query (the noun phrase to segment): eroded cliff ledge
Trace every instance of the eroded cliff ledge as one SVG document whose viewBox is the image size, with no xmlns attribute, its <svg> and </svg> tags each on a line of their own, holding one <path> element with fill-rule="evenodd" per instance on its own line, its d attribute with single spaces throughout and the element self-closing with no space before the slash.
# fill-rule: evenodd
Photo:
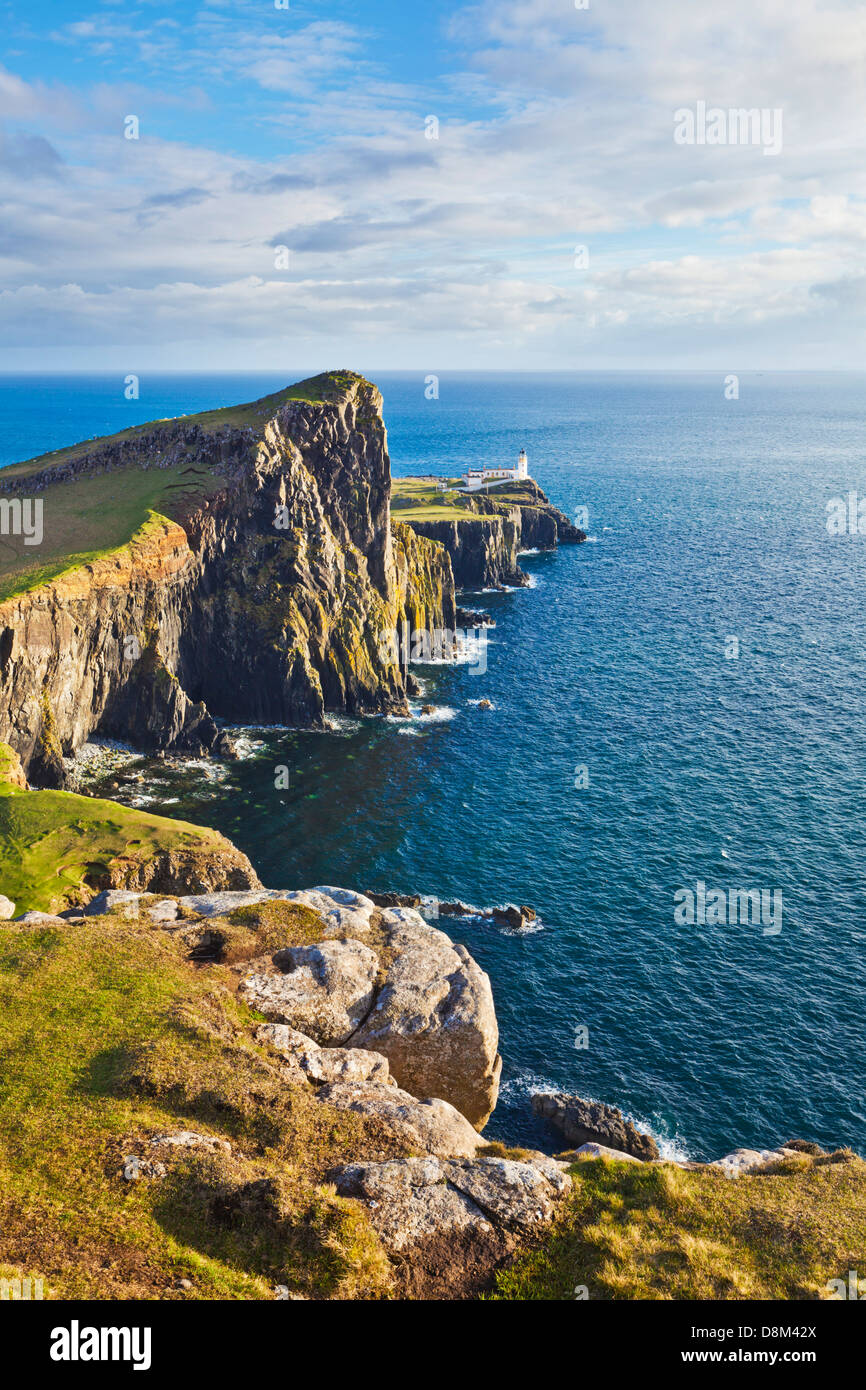
<svg viewBox="0 0 866 1390">
<path fill-rule="evenodd" d="M 417 485 L 424 480 L 395 480 L 394 514 L 408 523 L 418 536 L 440 543 L 448 552 L 457 588 L 473 590 L 503 586 L 525 587 L 529 579 L 519 565 L 521 551 L 555 549 L 558 544 L 582 543 L 587 536 L 548 500 L 547 496 L 533 480 L 503 484 L 482 493 L 449 492 L 427 496 Z"/>
<path fill-rule="evenodd" d="M 407 620 L 415 630 L 455 626 L 454 582 L 444 549 L 405 526 L 391 527 L 389 459 L 379 390 L 354 373 L 325 374 L 248 406 L 161 422 L 65 450 L 4 471 L 1 493 L 40 498 L 45 513 L 41 569 L 3 575 L 8 596 L 0 606 L 0 736 L 19 753 L 32 782 L 62 784 L 63 758 L 95 731 L 130 740 L 143 748 L 219 749 L 221 737 L 214 720 L 316 725 L 330 712 L 404 712 L 412 680 L 390 657 L 381 635 Z M 92 530 L 101 513 L 106 534 L 116 538 L 116 519 L 139 493 L 147 503 L 124 543 L 104 546 Z M 34 555 L 20 551 L 21 565 Z"/>
</svg>

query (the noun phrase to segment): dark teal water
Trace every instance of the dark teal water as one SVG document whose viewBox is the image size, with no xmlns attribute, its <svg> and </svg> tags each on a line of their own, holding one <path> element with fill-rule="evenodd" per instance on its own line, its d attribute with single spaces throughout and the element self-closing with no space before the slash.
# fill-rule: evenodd
<svg viewBox="0 0 866 1390">
<path fill-rule="evenodd" d="M 725 401 L 721 375 L 441 376 L 439 401 L 426 401 L 421 375 L 382 378 L 394 473 L 456 471 L 471 462 L 511 460 L 525 444 L 533 476 L 568 513 L 588 505 L 592 543 L 525 560 L 536 587 L 482 599 L 497 619 L 484 677 L 460 667 L 424 672 L 439 718 L 411 725 L 379 720 L 343 724 L 335 735 L 273 732 L 218 785 L 195 771 L 156 790 L 172 812 L 218 825 L 249 853 L 271 886 L 395 887 L 484 904 L 524 900 L 539 909 L 544 930 L 518 937 L 475 922 L 452 927 L 493 977 L 507 1081 L 489 1132 L 514 1141 L 537 1137 L 526 1099 L 534 1084 L 555 1085 L 619 1105 L 693 1157 L 715 1157 L 737 1144 L 766 1144 L 798 1135 L 866 1150 L 863 1021 L 866 929 L 866 537 L 829 537 L 825 525 L 826 500 L 855 488 L 866 496 L 866 429 L 862 376 L 743 375 L 739 401 Z M 302 372 L 265 377 L 143 380 L 141 401 L 127 404 L 116 381 L 6 379 L 0 383 L 2 462 L 150 418 L 256 397 Z M 756 926 L 677 926 L 672 895 L 702 879 L 711 888 L 769 888 L 783 894 L 783 930 L 773 937 Z M 290 766 L 290 790 L 274 790 L 274 767 Z M 740 639 L 739 660 L 724 659 L 729 635 Z M 588 767 L 589 787 L 573 787 L 577 764 Z M 589 1028 L 589 1047 L 574 1047 L 578 1026 Z M 469 702 L 484 696 L 496 707 L 485 713 Z"/>
</svg>

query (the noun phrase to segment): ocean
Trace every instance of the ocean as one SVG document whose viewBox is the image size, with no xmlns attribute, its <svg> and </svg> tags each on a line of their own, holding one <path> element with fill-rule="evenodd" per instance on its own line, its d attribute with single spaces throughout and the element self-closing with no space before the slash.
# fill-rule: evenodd
<svg viewBox="0 0 866 1390">
<path fill-rule="evenodd" d="M 247 731 L 242 761 L 219 768 L 155 769 L 143 792 L 152 807 L 217 826 L 249 854 L 266 884 L 411 890 L 485 906 L 513 900 L 537 908 L 538 929 L 519 934 L 479 921 L 444 922 L 492 976 L 504 1055 L 502 1098 L 486 1132 L 507 1142 L 551 1145 L 528 1108 L 532 1089 L 558 1088 L 619 1106 L 674 1153 L 701 1159 L 799 1137 L 866 1150 L 866 1066 L 861 1028 L 866 977 L 866 536 L 827 533 L 827 501 L 866 488 L 866 418 L 862 375 L 743 373 L 737 399 L 727 399 L 723 374 L 630 373 L 531 375 L 440 374 L 438 399 L 429 400 L 422 374 L 370 374 L 383 390 L 394 474 L 462 471 L 468 464 L 509 464 L 525 446 L 531 474 L 569 516 L 587 508 L 589 543 L 524 558 L 532 588 L 474 598 L 494 616 L 485 675 L 464 666 L 419 668 L 435 715 L 412 721 L 340 719 L 334 732 Z M 122 378 L 0 378 L 0 462 L 5 463 L 144 420 L 253 399 L 311 372 L 142 378 L 140 400 L 125 401 Z M 682 902 L 734 890 L 765 892 L 782 917 L 743 923 L 721 913 L 684 913 Z M 290 768 L 289 790 L 275 789 L 275 766 Z"/>
</svg>

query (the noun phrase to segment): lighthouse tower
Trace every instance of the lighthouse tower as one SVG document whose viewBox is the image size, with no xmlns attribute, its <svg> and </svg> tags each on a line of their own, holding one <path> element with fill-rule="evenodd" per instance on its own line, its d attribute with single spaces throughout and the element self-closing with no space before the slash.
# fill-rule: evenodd
<svg viewBox="0 0 866 1390">
<path fill-rule="evenodd" d="M 516 476 L 518 480 L 524 480 L 528 479 L 528 461 L 525 449 L 522 449 L 519 456 Z"/>
</svg>

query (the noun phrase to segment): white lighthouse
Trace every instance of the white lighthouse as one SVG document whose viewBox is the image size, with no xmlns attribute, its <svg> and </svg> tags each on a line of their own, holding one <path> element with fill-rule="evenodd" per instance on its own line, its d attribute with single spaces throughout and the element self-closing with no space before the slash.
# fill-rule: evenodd
<svg viewBox="0 0 866 1390">
<path fill-rule="evenodd" d="M 467 491 L 476 491 L 484 487 L 494 484 L 523 481 L 529 479 L 528 468 L 528 461 L 526 451 L 522 449 L 519 455 L 516 467 L 504 468 L 492 468 L 470 469 L 462 476 Z"/>
</svg>

